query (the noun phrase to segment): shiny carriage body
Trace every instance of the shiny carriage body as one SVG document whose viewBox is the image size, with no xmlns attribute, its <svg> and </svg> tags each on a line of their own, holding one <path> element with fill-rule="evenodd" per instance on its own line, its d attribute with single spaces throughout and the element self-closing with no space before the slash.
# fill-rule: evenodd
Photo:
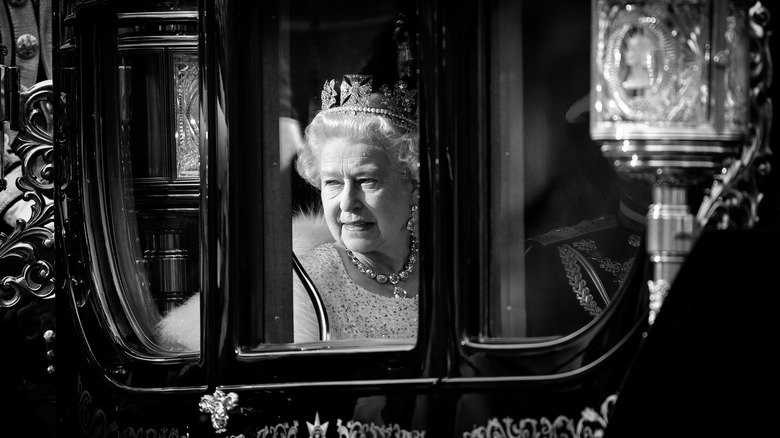
<svg viewBox="0 0 780 438">
<path fill-rule="evenodd" d="M 61 96 L 58 129 L 57 235 L 58 365 L 60 425 L 66 436 L 594 436 L 604 433 L 648 330 L 650 263 L 640 207 L 635 226 L 626 221 L 622 180 L 588 135 L 587 110 L 577 113 L 576 101 L 590 91 L 592 10 L 597 2 L 562 1 L 553 13 L 545 2 L 277 2 L 239 1 L 62 1 L 59 8 L 56 95 Z M 420 220 L 422 278 L 416 339 L 293 343 L 292 305 L 294 213 L 317 196 L 295 179 L 288 144 L 290 128 L 299 133 L 317 109 L 321 80 L 362 66 L 375 39 L 392 35 L 388 68 L 408 62 L 418 71 L 419 121 L 423 154 Z M 526 312 L 535 290 L 561 291 L 581 317 L 588 286 L 610 301 L 572 328 L 561 304 Z M 533 322 L 541 319 L 566 326 L 558 331 Z M 399 33 L 399 12 L 412 30 Z M 641 181 L 627 190 L 647 191 Z M 168 333 L 162 326 L 177 314 Z"/>
</svg>

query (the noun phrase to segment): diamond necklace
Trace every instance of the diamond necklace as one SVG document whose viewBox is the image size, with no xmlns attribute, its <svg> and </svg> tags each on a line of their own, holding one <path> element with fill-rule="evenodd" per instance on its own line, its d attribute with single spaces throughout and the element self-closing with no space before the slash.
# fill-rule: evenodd
<svg viewBox="0 0 780 438">
<path fill-rule="evenodd" d="M 352 262 L 358 269 L 358 270 L 369 278 L 374 280 L 381 284 L 389 282 L 394 285 L 393 294 L 395 298 L 407 297 L 407 291 L 398 285 L 399 282 L 407 279 L 412 272 L 414 263 L 416 262 L 418 249 L 418 241 L 413 231 L 409 230 L 410 234 L 409 255 L 407 260 L 400 272 L 387 275 L 383 274 L 379 274 L 368 268 L 355 256 L 351 250 L 347 249 L 346 252 Z"/>
</svg>

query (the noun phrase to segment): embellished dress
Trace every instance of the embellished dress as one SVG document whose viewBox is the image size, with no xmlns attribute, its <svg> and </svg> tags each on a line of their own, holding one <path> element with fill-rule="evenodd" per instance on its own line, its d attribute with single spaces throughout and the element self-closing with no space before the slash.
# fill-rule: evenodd
<svg viewBox="0 0 780 438">
<path fill-rule="evenodd" d="M 318 246 L 300 257 L 300 262 L 319 291 L 328 316 L 331 340 L 378 338 L 399 339 L 415 339 L 418 327 L 418 298 L 401 298 L 387 297 L 370 292 L 356 284 L 347 273 L 337 249 L 331 241 Z"/>
</svg>

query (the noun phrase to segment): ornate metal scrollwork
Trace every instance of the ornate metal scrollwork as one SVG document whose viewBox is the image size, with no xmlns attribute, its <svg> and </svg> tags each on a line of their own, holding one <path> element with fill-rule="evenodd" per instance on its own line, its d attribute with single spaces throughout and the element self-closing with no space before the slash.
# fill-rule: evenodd
<svg viewBox="0 0 780 438">
<path fill-rule="evenodd" d="M 652 294 L 651 322 L 662 303 L 666 284 L 671 284 L 698 236 L 707 229 L 750 228 L 755 225 L 762 196 L 760 178 L 770 171 L 769 135 L 773 110 L 767 93 L 772 77 L 767 25 L 770 17 L 761 1 L 753 0 L 751 5 L 734 0 L 712 2 L 650 1 L 638 3 L 615 0 L 597 0 L 598 19 L 593 35 L 597 54 L 594 58 L 592 89 L 596 98 L 591 115 L 591 137 L 602 144 L 601 151 L 621 173 L 650 182 L 653 200 L 647 215 L 647 251 L 652 262 L 653 280 L 648 285 Z M 688 190 L 711 178 L 712 185 L 705 194 L 696 216 L 690 212 Z M 674 87 L 664 87 L 667 81 L 674 81 Z"/>
<path fill-rule="evenodd" d="M 559 415 L 554 418 L 545 417 L 537 418 L 522 418 L 518 420 L 508 417 L 501 419 L 491 418 L 486 426 L 475 427 L 472 431 L 463 432 L 463 438 L 484 438 L 500 436 L 510 438 L 531 437 L 548 438 L 560 436 L 565 436 L 574 438 L 599 437 L 604 435 L 612 411 L 617 400 L 618 394 L 611 394 L 603 401 L 598 411 L 590 407 L 586 407 L 581 413 L 580 418 L 574 418 L 563 415 Z"/>
<path fill-rule="evenodd" d="M 213 395 L 206 395 L 202 396 L 199 406 L 201 412 L 210 414 L 212 425 L 216 433 L 225 433 L 229 418 L 229 411 L 238 406 L 239 397 L 236 393 L 230 392 L 226 394 L 220 390 L 216 390 Z"/>
<path fill-rule="evenodd" d="M 743 149 L 739 157 L 731 161 L 721 174 L 715 176 L 712 185 L 701 204 L 697 216 L 698 222 L 706 229 L 750 228 L 759 220 L 757 212 L 762 196 L 759 186 L 760 179 L 771 171 L 769 159 L 771 152 L 769 142 L 773 115 L 772 101 L 767 97 L 773 74 L 769 43 L 770 33 L 767 29 L 771 18 L 769 13 L 759 0 L 750 8 L 751 68 L 751 88 L 749 94 L 751 112 L 750 141 Z"/>
<path fill-rule="evenodd" d="M 50 299 L 54 297 L 53 234 L 53 191 L 54 187 L 53 174 L 53 128 L 52 81 L 48 80 L 39 83 L 21 94 L 21 99 L 23 108 L 19 131 L 12 146 L 15 152 L 21 159 L 21 175 L 16 182 L 16 186 L 22 193 L 22 201 L 29 203 L 31 214 L 28 219 L 17 218 L 13 231 L 8 235 L 0 232 L 0 266 L 5 266 L 8 261 L 11 266 L 21 264 L 21 271 L 16 275 L 5 276 L 0 281 L 0 288 L 4 293 L 0 300 L 0 307 L 10 307 L 19 302 L 25 293 L 41 299 Z"/>
</svg>

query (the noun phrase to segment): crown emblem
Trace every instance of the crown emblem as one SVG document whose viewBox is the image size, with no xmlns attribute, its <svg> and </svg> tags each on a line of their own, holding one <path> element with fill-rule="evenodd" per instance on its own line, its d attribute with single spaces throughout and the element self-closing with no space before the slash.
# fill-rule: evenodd
<svg viewBox="0 0 780 438">
<path fill-rule="evenodd" d="M 372 114 L 385 117 L 410 132 L 417 130 L 417 123 L 414 116 L 416 104 L 416 90 L 410 90 L 407 84 L 402 81 L 398 81 L 393 88 L 383 84 L 376 93 L 373 89 L 372 76 L 352 74 L 344 75 L 338 91 L 334 79 L 326 81 L 321 94 L 322 104 L 322 110 L 328 112 Z"/>
</svg>

